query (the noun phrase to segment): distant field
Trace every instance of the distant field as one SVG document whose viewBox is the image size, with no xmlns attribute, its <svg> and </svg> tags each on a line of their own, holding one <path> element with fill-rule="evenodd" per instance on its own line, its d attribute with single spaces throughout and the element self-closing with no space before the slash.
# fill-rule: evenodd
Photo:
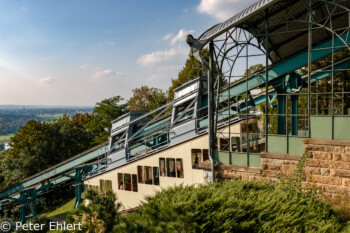
<svg viewBox="0 0 350 233">
<path fill-rule="evenodd" d="M 49 114 L 45 115 L 38 115 L 37 117 L 42 121 L 47 121 L 45 122 L 57 120 L 62 116 L 62 114 L 58 114 L 52 115 Z"/>
<path fill-rule="evenodd" d="M 3 142 L 11 140 L 10 139 L 13 135 L 14 134 L 10 134 L 6 135 L 0 135 L 0 142 Z"/>
</svg>

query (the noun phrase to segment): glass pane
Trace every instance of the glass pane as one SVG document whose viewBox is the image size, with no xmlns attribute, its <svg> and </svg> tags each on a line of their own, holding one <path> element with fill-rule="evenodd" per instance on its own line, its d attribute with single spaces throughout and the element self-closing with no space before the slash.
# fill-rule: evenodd
<svg viewBox="0 0 350 233">
<path fill-rule="evenodd" d="M 202 158 L 201 149 L 193 149 L 191 150 L 192 154 L 191 152 L 192 160 L 192 168 L 194 169 L 198 169 L 198 163 L 203 160 L 200 159 Z"/>
<path fill-rule="evenodd" d="M 124 189 L 123 175 L 122 173 L 118 173 L 118 184 L 119 190 L 124 190 L 125 188 Z"/>
<path fill-rule="evenodd" d="M 143 174 L 143 166 L 139 166 L 137 167 L 138 173 L 138 180 L 139 178 L 138 182 L 140 183 L 144 183 Z"/>
<path fill-rule="evenodd" d="M 159 168 L 157 167 L 153 167 L 153 173 L 154 181 L 154 185 L 159 185 Z"/>
<path fill-rule="evenodd" d="M 176 177 L 175 159 L 167 159 L 167 173 L 168 177 Z"/>
<path fill-rule="evenodd" d="M 145 177 L 145 184 L 153 184 L 152 173 L 152 167 L 144 167 L 145 175 L 144 173 Z"/>
<path fill-rule="evenodd" d="M 231 140 L 232 151 L 235 152 L 240 152 L 240 137 L 232 137 Z"/>
<path fill-rule="evenodd" d="M 229 151 L 229 139 L 227 138 L 220 138 L 220 151 Z"/>
<path fill-rule="evenodd" d="M 106 193 L 105 182 L 104 180 L 100 179 L 100 190 L 101 194 L 105 194 Z"/>
<path fill-rule="evenodd" d="M 164 158 L 160 158 L 159 161 L 160 172 L 160 176 L 166 176 L 166 167 L 165 160 Z"/>
<path fill-rule="evenodd" d="M 184 178 L 184 174 L 183 167 L 182 159 L 178 159 L 176 160 L 177 176 L 179 178 Z"/>
<path fill-rule="evenodd" d="M 110 180 L 106 180 L 106 193 L 108 191 L 112 191 L 112 181 Z"/>
<path fill-rule="evenodd" d="M 138 191 L 137 180 L 137 175 L 136 174 L 132 174 L 132 191 L 137 192 Z"/>
<path fill-rule="evenodd" d="M 130 191 L 131 191 L 131 178 L 130 174 L 124 174 L 124 178 L 125 190 Z"/>
<path fill-rule="evenodd" d="M 203 161 L 209 160 L 209 154 L 208 156 L 209 152 L 208 154 L 208 149 L 203 149 Z"/>
</svg>

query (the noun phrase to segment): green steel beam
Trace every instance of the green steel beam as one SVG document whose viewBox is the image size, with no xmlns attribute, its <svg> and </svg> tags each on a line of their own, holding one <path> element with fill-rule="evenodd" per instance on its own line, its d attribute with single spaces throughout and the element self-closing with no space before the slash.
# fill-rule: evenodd
<svg viewBox="0 0 350 233">
<path fill-rule="evenodd" d="M 83 200 L 81 196 L 83 191 L 84 191 L 83 174 L 83 169 L 77 169 L 75 178 L 76 176 L 75 192 L 76 198 L 74 206 L 74 209 L 77 209 L 79 205 L 83 202 Z"/>
<path fill-rule="evenodd" d="M 304 87 L 301 83 L 307 83 L 307 79 L 308 79 L 307 75 L 300 77 L 300 74 L 295 73 L 291 73 L 287 83 L 284 84 L 287 92 L 291 92 L 293 88 L 299 91 Z M 297 124 L 298 102 L 298 95 L 292 95 L 292 114 L 295 116 L 292 116 L 292 135 L 297 135 Z M 315 72 L 311 74 L 311 83 L 312 83 L 330 76 L 332 73 L 332 71 L 326 71 L 320 70 L 319 72 Z M 339 70 L 350 67 L 350 59 L 345 59 L 335 64 L 335 70 Z M 238 112 L 235 105 L 231 107 L 231 115 L 234 115 L 246 109 L 245 100 L 243 100 L 237 103 L 240 107 Z M 265 94 L 253 97 L 252 100 L 255 106 L 260 104 L 265 103 Z M 228 109 L 223 111 L 218 114 L 223 116 L 219 116 L 218 121 L 223 120 L 228 114 Z M 274 97 L 270 99 L 270 105 L 277 94 L 277 90 L 271 90 L 268 95 Z M 208 118 L 203 118 L 200 122 L 206 122 Z M 208 124 L 202 123 L 201 126 L 202 127 Z M 284 79 L 284 77 L 280 77 L 280 79 Z M 235 88 L 232 85 L 231 89 Z M 278 81 L 278 82 L 283 83 L 282 81 Z"/>
<path fill-rule="evenodd" d="M 268 78 L 269 82 L 274 80 L 287 74 L 292 71 L 296 70 L 308 64 L 308 51 L 306 51 L 296 56 L 269 67 L 268 72 Z M 265 71 L 263 71 L 255 75 L 248 77 L 248 90 L 252 90 L 261 86 L 264 86 L 266 78 Z M 332 51 L 326 48 L 332 47 L 332 39 L 319 45 L 314 47 L 314 49 L 322 49 L 314 53 L 312 57 L 312 62 L 313 62 L 331 53 Z M 244 78 L 240 81 L 230 89 L 230 96 L 237 96 L 242 94 L 246 92 L 246 81 Z M 343 42 L 339 38 L 335 38 L 334 41 L 335 52 L 342 48 L 339 46 L 344 46 Z M 226 90 L 221 93 L 220 98 L 220 102 L 226 101 L 228 97 L 228 90 Z M 350 43 L 350 38 L 345 33 L 341 38 L 347 42 L 345 43 Z"/>
<path fill-rule="evenodd" d="M 70 160 L 56 167 L 54 167 L 50 170 L 44 173 L 34 177 L 33 178 L 23 182 L 0 193 L 0 199 L 2 199 L 10 196 L 11 195 L 24 189 L 38 184 L 44 181 L 56 176 L 77 166 L 90 161 L 102 155 L 107 153 L 109 145 L 105 144 L 91 151 L 72 160 Z"/>
</svg>

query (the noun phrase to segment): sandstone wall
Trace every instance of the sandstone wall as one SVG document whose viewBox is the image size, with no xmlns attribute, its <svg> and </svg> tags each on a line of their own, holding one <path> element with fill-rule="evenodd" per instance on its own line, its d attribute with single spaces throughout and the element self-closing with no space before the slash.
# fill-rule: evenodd
<svg viewBox="0 0 350 233">
<path fill-rule="evenodd" d="M 304 169 L 304 183 L 306 184 L 315 185 L 321 188 L 326 196 L 335 196 L 339 194 L 350 193 L 350 140 L 309 139 L 304 139 L 303 141 L 305 150 L 307 157 Z M 290 175 L 294 171 L 301 160 L 302 155 L 292 154 L 268 153 L 260 153 L 261 161 L 261 167 L 259 168 L 229 165 L 225 164 L 217 165 L 215 169 L 217 178 L 223 180 L 235 179 L 254 180 L 265 178 L 276 181 L 278 181 L 280 177 L 284 177 Z M 202 164 L 203 169 L 210 169 L 210 164 Z"/>
</svg>

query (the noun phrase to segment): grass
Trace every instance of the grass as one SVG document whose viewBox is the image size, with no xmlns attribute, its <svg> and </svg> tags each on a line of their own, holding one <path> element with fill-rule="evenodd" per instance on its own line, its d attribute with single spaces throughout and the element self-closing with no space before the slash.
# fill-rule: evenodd
<svg viewBox="0 0 350 233">
<path fill-rule="evenodd" d="M 43 121 L 47 121 L 45 122 L 57 120 L 63 115 L 61 114 L 59 114 L 53 115 L 48 114 L 44 115 L 38 115 L 38 118 Z"/>
<path fill-rule="evenodd" d="M 6 135 L 0 135 L 0 142 L 5 142 L 10 141 L 10 139 L 13 135 L 14 134 L 10 134 Z"/>
<path fill-rule="evenodd" d="M 66 213 L 73 210 L 75 201 L 75 198 L 73 198 L 73 199 L 67 202 L 67 203 L 53 211 L 47 214 L 46 217 L 51 217 L 61 214 Z"/>
</svg>

